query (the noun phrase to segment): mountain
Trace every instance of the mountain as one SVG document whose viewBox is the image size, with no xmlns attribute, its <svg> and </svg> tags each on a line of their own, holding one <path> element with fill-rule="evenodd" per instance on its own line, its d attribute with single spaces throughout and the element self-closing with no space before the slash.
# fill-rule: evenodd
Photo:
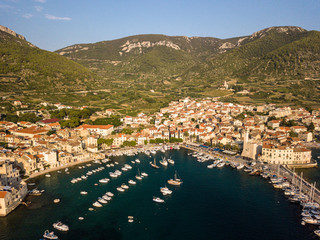
<svg viewBox="0 0 320 240">
<path fill-rule="evenodd" d="M 94 83 L 94 75 L 91 71 L 79 64 L 55 53 L 49 52 L 38 48 L 32 44 L 26 41 L 26 38 L 5 27 L 0 26 L 0 87 L 5 91 L 1 91 L 2 94 L 21 92 L 25 90 L 42 91 L 57 91 L 80 90 L 85 89 L 90 86 L 90 82 Z"/>
<path fill-rule="evenodd" d="M 209 37 L 168 36 L 157 34 L 136 35 L 114 40 L 85 44 L 77 44 L 52 52 L 42 50 L 26 41 L 24 37 L 5 27 L 0 28 L 0 85 L 7 95 L 20 93 L 20 97 L 36 92 L 38 98 L 50 101 L 61 101 L 66 104 L 97 106 L 103 108 L 113 108 L 128 114 L 140 111 L 151 112 L 165 106 L 169 101 L 188 96 L 195 97 L 203 97 L 224 96 L 223 100 L 245 103 L 270 103 L 305 106 L 319 106 L 320 89 L 318 82 L 320 78 L 320 31 L 308 31 L 300 27 L 283 26 L 267 28 L 256 32 L 251 35 L 224 39 Z M 220 89 L 225 81 L 234 91 Z M 241 90 L 246 90 L 250 93 L 244 96 Z"/>
<path fill-rule="evenodd" d="M 102 78 L 110 82 L 110 88 L 120 90 L 131 88 L 136 94 L 151 91 L 160 92 L 168 98 L 190 95 L 196 97 L 231 94 L 215 90 L 226 80 L 236 89 L 245 89 L 250 91 L 252 95 L 245 97 L 235 93 L 229 100 L 237 101 L 256 102 L 268 101 L 277 103 L 308 104 L 317 104 L 317 98 L 320 94 L 317 87 L 317 82 L 320 76 L 320 62 L 319 49 L 320 43 L 318 31 L 308 31 L 300 27 L 288 26 L 266 28 L 251 35 L 226 39 L 222 39 L 207 37 L 194 37 L 155 35 L 138 35 L 110 41 L 106 41 L 90 44 L 78 44 L 61 49 L 56 52 L 89 68 Z M 304 92 L 315 92 L 307 97 Z"/>
</svg>

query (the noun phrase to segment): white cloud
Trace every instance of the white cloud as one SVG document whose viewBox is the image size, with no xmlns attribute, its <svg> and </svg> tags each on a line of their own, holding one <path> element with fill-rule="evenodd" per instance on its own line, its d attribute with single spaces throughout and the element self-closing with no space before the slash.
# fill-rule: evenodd
<svg viewBox="0 0 320 240">
<path fill-rule="evenodd" d="M 61 20 L 68 21 L 73 20 L 69 17 L 60 17 L 48 14 L 45 14 L 45 16 L 47 19 L 54 20 Z"/>
<path fill-rule="evenodd" d="M 37 12 L 41 12 L 43 9 L 43 7 L 41 6 L 35 6 L 35 8 Z"/>
<path fill-rule="evenodd" d="M 34 0 L 35 2 L 44 3 L 47 1 L 45 0 Z"/>
<path fill-rule="evenodd" d="M 34 16 L 31 14 L 25 14 L 21 17 L 28 19 L 29 19 Z"/>
<path fill-rule="evenodd" d="M 9 9 L 14 8 L 12 6 L 8 5 L 0 5 L 0 9 Z"/>
</svg>

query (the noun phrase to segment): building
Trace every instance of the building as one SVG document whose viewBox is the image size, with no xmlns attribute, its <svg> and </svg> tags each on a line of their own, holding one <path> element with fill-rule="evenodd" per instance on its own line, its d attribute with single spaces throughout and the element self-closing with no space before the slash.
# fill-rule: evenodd
<svg viewBox="0 0 320 240">
<path fill-rule="evenodd" d="M 311 163 L 311 150 L 305 148 L 279 145 L 268 144 L 264 144 L 262 150 L 262 161 L 265 162 L 273 164 L 281 164 L 286 165 L 295 164 L 293 165 L 307 164 Z"/>
<path fill-rule="evenodd" d="M 249 131 L 245 131 L 243 145 L 243 150 L 241 154 L 242 157 L 244 157 L 255 160 L 257 159 L 259 154 L 261 154 L 262 150 L 262 146 L 261 141 L 260 141 L 253 139 L 249 139 Z"/>
</svg>

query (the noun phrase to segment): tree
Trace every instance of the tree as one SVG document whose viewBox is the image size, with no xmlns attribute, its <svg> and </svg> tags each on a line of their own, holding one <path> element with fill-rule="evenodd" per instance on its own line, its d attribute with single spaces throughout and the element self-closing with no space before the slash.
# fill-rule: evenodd
<svg viewBox="0 0 320 240">
<path fill-rule="evenodd" d="M 313 132 L 315 128 L 314 124 L 313 123 L 312 121 L 307 127 L 308 131 Z"/>
<path fill-rule="evenodd" d="M 144 145 L 147 145 L 148 144 L 148 140 L 144 140 Z"/>
<path fill-rule="evenodd" d="M 49 130 L 47 133 L 48 137 L 49 136 L 56 133 L 56 130 Z"/>
<path fill-rule="evenodd" d="M 289 134 L 291 138 L 292 137 L 298 137 L 298 133 L 295 132 L 291 130 Z"/>
<path fill-rule="evenodd" d="M 133 146 L 136 146 L 137 142 L 136 144 L 136 141 L 132 140 L 134 141 L 124 141 L 122 146 L 126 147 L 124 146 L 131 146 L 129 147 Z"/>
<path fill-rule="evenodd" d="M 189 133 L 187 131 L 182 134 L 186 137 L 190 136 L 189 135 Z"/>
</svg>

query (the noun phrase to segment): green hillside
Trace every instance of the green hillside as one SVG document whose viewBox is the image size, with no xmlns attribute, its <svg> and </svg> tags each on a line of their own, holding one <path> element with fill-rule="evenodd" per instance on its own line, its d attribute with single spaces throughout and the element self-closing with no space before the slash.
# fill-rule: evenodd
<svg viewBox="0 0 320 240">
<path fill-rule="evenodd" d="M 86 68 L 81 65 L 66 58 L 62 57 L 57 54 L 39 49 L 23 39 L 20 39 L 0 30 L 0 87 L 5 90 L 0 92 L 3 94 L 20 92 L 24 90 L 47 91 L 65 91 L 87 89 L 85 88 L 92 87 L 94 74 Z"/>
<path fill-rule="evenodd" d="M 319 106 L 320 54 L 320 33 L 316 31 L 308 31 L 299 27 L 271 27 L 246 36 L 224 39 L 204 37 L 169 36 L 156 34 L 131 36 L 120 39 L 87 44 L 78 44 L 66 47 L 53 53 L 42 50 L 25 41 L 12 36 L 4 32 L 0 32 L 0 49 L 1 57 L 0 64 L 1 84 L 8 93 L 19 93 L 28 100 L 34 99 L 32 94 L 36 91 L 38 100 L 58 101 L 72 105 L 88 105 L 103 108 L 113 108 L 128 114 L 140 111 L 151 112 L 156 110 L 173 100 L 188 96 L 195 97 L 207 97 L 224 96 L 225 100 L 243 103 L 269 103 L 309 106 Z M 225 80 L 234 91 L 221 89 Z M 242 95 L 241 90 L 249 90 L 249 95 Z"/>
</svg>

